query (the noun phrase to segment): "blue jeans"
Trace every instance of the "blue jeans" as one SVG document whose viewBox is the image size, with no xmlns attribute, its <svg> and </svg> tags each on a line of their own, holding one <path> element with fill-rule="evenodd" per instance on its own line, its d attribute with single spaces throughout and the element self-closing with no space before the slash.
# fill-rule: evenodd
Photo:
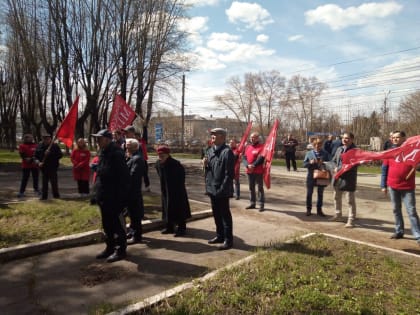
<svg viewBox="0 0 420 315">
<path fill-rule="evenodd" d="M 420 240 L 420 224 L 419 217 L 416 210 L 416 205 L 415 190 L 396 190 L 389 187 L 390 196 L 392 204 L 395 221 L 395 232 L 400 235 L 404 235 L 404 224 L 402 212 L 402 202 L 404 202 L 408 215 L 410 220 L 412 233 L 414 237 L 418 240 Z"/>
</svg>

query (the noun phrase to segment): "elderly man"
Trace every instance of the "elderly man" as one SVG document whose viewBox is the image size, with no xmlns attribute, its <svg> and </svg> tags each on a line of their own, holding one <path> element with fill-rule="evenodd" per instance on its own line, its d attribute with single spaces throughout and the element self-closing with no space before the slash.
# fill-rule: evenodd
<svg viewBox="0 0 420 315">
<path fill-rule="evenodd" d="M 166 225 L 165 229 L 160 233 L 165 234 L 175 233 L 174 237 L 180 237 L 186 235 L 186 220 L 191 217 L 191 213 L 185 183 L 185 170 L 182 164 L 171 156 L 169 147 L 165 145 L 161 145 L 157 149 L 158 158 L 155 167 L 160 180 L 162 209 L 162 219 Z M 175 232 L 174 225 L 178 226 Z"/>
<path fill-rule="evenodd" d="M 127 165 L 129 169 L 130 179 L 128 201 L 127 207 L 130 220 L 129 232 L 127 235 L 127 244 L 134 244 L 142 241 L 142 228 L 141 221 L 144 215 L 144 206 L 142 193 L 141 189 L 143 176 L 145 172 L 145 164 L 142 156 L 140 152 L 139 143 L 137 139 L 129 138 L 126 141 L 126 149 Z"/>
<path fill-rule="evenodd" d="M 229 200 L 233 195 L 234 162 L 234 156 L 232 151 L 229 146 L 225 144 L 226 138 L 226 131 L 221 128 L 216 128 L 211 130 L 211 135 L 213 146 L 207 151 L 207 155 L 203 159 L 203 164 L 205 172 L 206 189 L 206 193 L 210 198 L 212 210 L 216 226 L 216 237 L 208 241 L 209 244 L 223 243 L 218 249 L 223 250 L 230 249 L 233 245 L 233 228 L 232 217 L 230 209 Z"/>
<path fill-rule="evenodd" d="M 265 200 L 263 182 L 263 168 L 264 158 L 262 154 L 264 147 L 264 145 L 260 143 L 260 136 L 258 132 L 253 132 L 250 137 L 251 143 L 246 146 L 243 158 L 243 163 L 245 167 L 248 178 L 250 197 L 250 205 L 245 208 L 248 209 L 255 209 L 256 207 L 257 196 L 256 193 L 256 185 L 258 188 L 258 192 L 259 212 L 264 211 L 264 206 Z"/>
<path fill-rule="evenodd" d="M 111 263 L 125 258 L 127 245 L 125 227 L 122 212 L 127 203 L 130 182 L 129 171 L 125 159 L 124 151 L 114 142 L 112 141 L 113 137 L 110 131 L 104 129 L 91 136 L 97 138 L 99 149 L 100 147 L 99 158 L 99 162 L 96 169 L 96 181 L 95 185 L 96 199 L 101 211 L 102 223 L 105 235 L 106 249 L 95 257 L 98 259 L 106 259 L 107 262 Z"/>
</svg>

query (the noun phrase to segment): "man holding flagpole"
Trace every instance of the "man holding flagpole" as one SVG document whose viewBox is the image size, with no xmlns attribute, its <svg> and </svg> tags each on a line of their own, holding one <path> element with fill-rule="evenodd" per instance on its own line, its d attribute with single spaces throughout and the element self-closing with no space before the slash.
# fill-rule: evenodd
<svg viewBox="0 0 420 315">
<path fill-rule="evenodd" d="M 48 200 L 48 184 L 51 183 L 53 198 L 60 198 L 58 186 L 58 179 L 57 172 L 59 165 L 59 161 L 63 155 L 61 150 L 58 144 L 54 143 L 50 134 L 46 133 L 42 135 L 42 141 L 37 147 L 34 155 L 35 161 L 38 165 L 41 171 L 42 175 L 42 187 L 40 200 Z"/>
<path fill-rule="evenodd" d="M 253 132 L 250 137 L 251 143 L 246 146 L 243 161 L 246 171 L 248 177 L 250 197 L 250 205 L 245 208 L 248 209 L 255 209 L 256 207 L 257 196 L 256 191 L 256 185 L 258 188 L 258 194 L 259 210 L 260 212 L 264 211 L 264 206 L 265 200 L 263 183 L 264 161 L 265 160 L 263 155 L 264 145 L 260 143 L 260 136 L 258 132 Z"/>
<path fill-rule="evenodd" d="M 404 222 L 402 212 L 402 202 L 404 202 L 410 220 L 412 233 L 420 247 L 420 224 L 419 217 L 416 210 L 415 181 L 415 172 L 412 172 L 413 166 L 407 163 L 404 163 L 403 159 L 398 156 L 397 157 L 384 160 L 383 163 L 381 181 L 381 189 L 386 195 L 389 190 L 395 221 L 395 232 L 391 235 L 390 239 L 400 239 L 404 237 Z M 406 135 L 404 131 L 394 131 L 391 138 L 392 142 L 392 148 L 400 147 L 406 139 Z"/>
</svg>

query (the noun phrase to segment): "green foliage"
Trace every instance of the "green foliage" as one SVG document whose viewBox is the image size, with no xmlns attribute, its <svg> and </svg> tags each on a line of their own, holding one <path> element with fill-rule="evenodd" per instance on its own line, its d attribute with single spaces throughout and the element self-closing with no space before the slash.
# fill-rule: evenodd
<svg viewBox="0 0 420 315">
<path fill-rule="evenodd" d="M 321 235 L 317 236 L 289 244 L 281 244 L 259 251 L 255 259 L 244 264 L 220 273 L 217 277 L 145 311 L 149 314 L 398 314 L 415 314 L 419 312 L 420 282 L 413 280 L 418 278 L 418 259 L 411 257 L 401 257 L 376 249 L 326 237 Z"/>
</svg>

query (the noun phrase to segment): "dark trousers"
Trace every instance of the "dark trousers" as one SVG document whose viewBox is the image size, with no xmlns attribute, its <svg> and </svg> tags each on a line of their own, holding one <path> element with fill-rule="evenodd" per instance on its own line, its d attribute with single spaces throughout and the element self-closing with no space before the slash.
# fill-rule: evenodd
<svg viewBox="0 0 420 315">
<path fill-rule="evenodd" d="M 286 162 L 286 166 L 289 171 L 292 163 L 293 168 L 296 172 L 297 168 L 296 160 L 295 153 L 295 152 L 286 152 L 285 154 Z"/>
<path fill-rule="evenodd" d="M 325 186 L 316 186 L 312 184 L 307 184 L 307 185 L 306 206 L 309 211 L 312 209 L 312 198 L 313 192 L 315 187 L 317 187 L 317 202 L 316 204 L 317 212 L 320 212 L 322 208 L 323 202 L 323 195 Z"/>
<path fill-rule="evenodd" d="M 130 220 L 130 227 L 134 232 L 133 236 L 141 238 L 142 234 L 142 228 L 141 221 L 144 216 L 144 210 L 143 199 L 141 195 L 139 198 L 133 200 L 129 200 L 127 208 Z"/>
<path fill-rule="evenodd" d="M 126 238 L 125 221 L 122 213 L 122 209 L 113 205 L 109 205 L 105 203 L 99 203 L 100 210 L 101 212 L 102 224 L 105 235 L 105 239 L 106 245 L 108 250 L 113 250 L 115 249 L 121 252 L 125 252 L 127 247 Z M 117 235 L 117 238 L 114 236 Z"/>
<path fill-rule="evenodd" d="M 250 173 L 252 174 L 247 174 L 249 183 L 250 201 L 251 205 L 256 205 L 257 198 L 256 191 L 256 187 L 257 185 L 258 193 L 258 201 L 260 205 L 260 206 L 264 206 L 265 200 L 264 190 L 263 183 L 263 174 L 258 174 Z"/>
<path fill-rule="evenodd" d="M 78 188 L 78 192 L 81 194 L 89 194 L 90 190 L 89 189 L 89 181 L 85 180 L 78 180 L 77 183 Z"/>
<path fill-rule="evenodd" d="M 238 179 L 234 179 L 233 181 L 234 185 L 234 189 L 233 190 L 235 194 L 235 197 L 239 198 L 240 196 L 240 182 L 239 177 Z"/>
<path fill-rule="evenodd" d="M 230 212 L 229 198 L 225 197 L 217 198 L 213 196 L 210 196 L 212 210 L 215 223 L 216 227 L 216 233 L 218 238 L 231 243 L 233 242 L 233 227 L 231 211 Z"/>
<path fill-rule="evenodd" d="M 47 200 L 48 196 L 48 185 L 49 181 L 51 183 L 52 193 L 54 198 L 58 198 L 60 197 L 58 187 L 58 182 L 57 169 L 42 169 L 42 198 Z"/>
<path fill-rule="evenodd" d="M 29 181 L 30 174 L 32 174 L 33 186 L 34 191 L 38 191 L 39 172 L 38 168 L 23 168 L 22 171 L 22 176 L 20 188 L 19 192 L 23 194 L 25 191 L 27 185 L 28 179 Z"/>
<path fill-rule="evenodd" d="M 145 166 L 144 175 L 143 175 L 145 187 L 149 187 L 150 185 L 150 180 L 148 174 L 148 169 L 149 167 L 147 161 L 145 161 Z"/>
</svg>

